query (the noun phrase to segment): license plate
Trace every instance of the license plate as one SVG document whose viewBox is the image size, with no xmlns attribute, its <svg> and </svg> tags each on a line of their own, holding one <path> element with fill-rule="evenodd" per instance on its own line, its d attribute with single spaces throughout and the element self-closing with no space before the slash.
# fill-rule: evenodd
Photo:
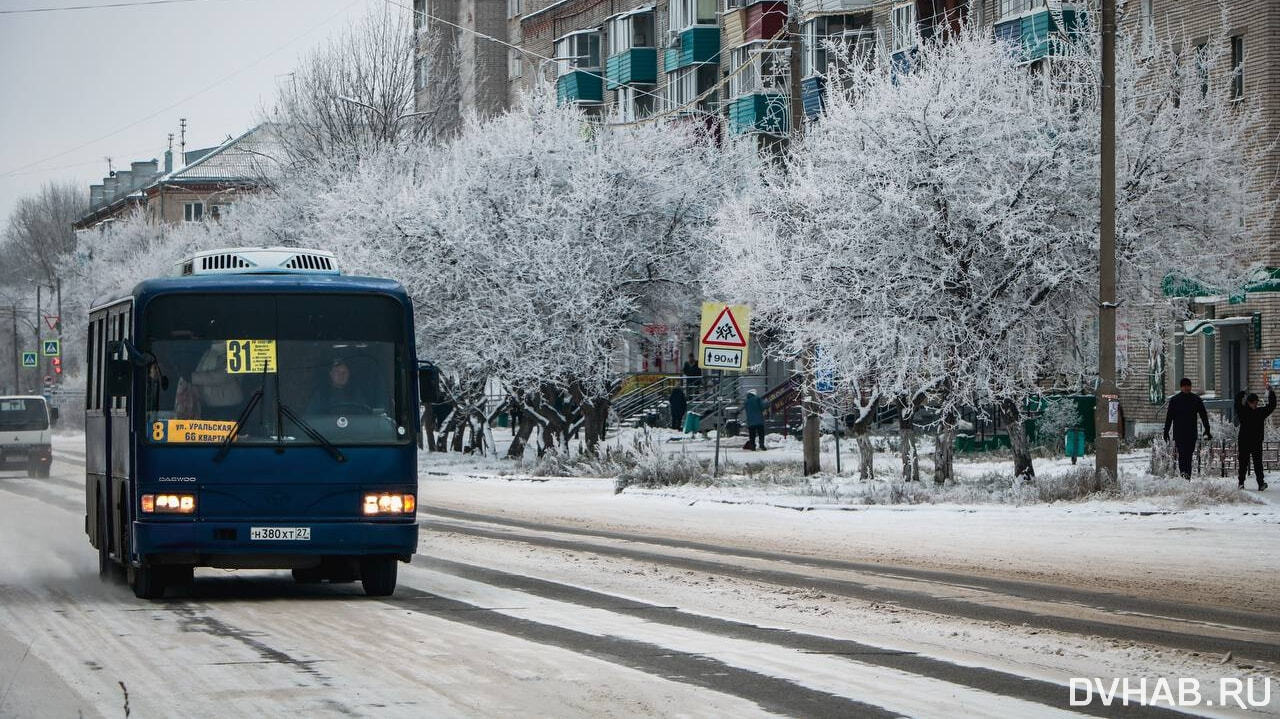
<svg viewBox="0 0 1280 719">
<path fill-rule="evenodd" d="M 309 541 L 311 537 L 311 527 L 251 527 L 250 534 L 250 540 L 301 541 Z"/>
</svg>

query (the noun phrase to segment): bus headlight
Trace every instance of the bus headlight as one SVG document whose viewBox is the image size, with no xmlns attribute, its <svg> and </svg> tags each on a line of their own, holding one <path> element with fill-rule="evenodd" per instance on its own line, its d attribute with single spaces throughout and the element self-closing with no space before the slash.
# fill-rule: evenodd
<svg viewBox="0 0 1280 719">
<path fill-rule="evenodd" d="M 143 494 L 140 499 L 142 513 L 171 513 L 190 514 L 195 512 L 195 495 L 183 494 Z"/>
<path fill-rule="evenodd" d="M 363 511 L 364 515 L 411 514 L 415 511 L 416 503 L 414 495 L 408 494 L 380 493 L 382 494 L 368 494 L 364 496 Z"/>
</svg>

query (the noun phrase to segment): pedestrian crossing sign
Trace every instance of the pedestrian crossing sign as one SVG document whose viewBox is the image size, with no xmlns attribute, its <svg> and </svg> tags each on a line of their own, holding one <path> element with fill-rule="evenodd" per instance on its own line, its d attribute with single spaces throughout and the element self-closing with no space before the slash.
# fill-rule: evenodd
<svg viewBox="0 0 1280 719">
<path fill-rule="evenodd" d="M 55 357 L 60 356 L 60 340 L 56 339 L 49 340 L 43 340 L 43 354 L 47 357 Z"/>
<path fill-rule="evenodd" d="M 37 352 L 22 352 L 22 367 L 37 367 Z"/>
</svg>

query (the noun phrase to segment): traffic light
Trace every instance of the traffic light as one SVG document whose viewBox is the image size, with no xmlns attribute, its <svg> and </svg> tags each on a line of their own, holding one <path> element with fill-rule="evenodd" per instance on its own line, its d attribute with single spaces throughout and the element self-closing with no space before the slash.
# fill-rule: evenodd
<svg viewBox="0 0 1280 719">
<path fill-rule="evenodd" d="M 53 371 L 55 375 L 61 375 L 63 370 L 62 367 L 61 357 L 52 357 L 52 365 Z"/>
</svg>

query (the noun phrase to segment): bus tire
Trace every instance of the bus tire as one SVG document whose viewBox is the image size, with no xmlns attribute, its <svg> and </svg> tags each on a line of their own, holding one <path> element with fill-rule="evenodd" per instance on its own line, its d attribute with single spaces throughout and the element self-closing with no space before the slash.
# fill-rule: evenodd
<svg viewBox="0 0 1280 719">
<path fill-rule="evenodd" d="M 176 566 L 165 567 L 166 573 L 166 586 L 188 586 L 192 584 L 194 580 L 194 566 L 190 565 L 174 565 Z"/>
<path fill-rule="evenodd" d="M 360 565 L 361 582 L 366 595 L 374 597 L 382 597 L 389 596 L 394 592 L 397 581 L 398 560 L 394 557 L 378 556 L 380 557 L 368 557 L 361 560 Z"/>
<path fill-rule="evenodd" d="M 137 567 L 130 567 L 128 571 L 131 586 L 137 598 L 150 600 L 162 598 L 166 589 L 165 577 L 165 568 L 143 564 Z"/>
<path fill-rule="evenodd" d="M 106 512 L 99 492 L 98 499 L 97 541 L 98 557 L 98 571 L 100 579 L 106 579 L 112 574 L 112 565 L 107 528 Z"/>
<path fill-rule="evenodd" d="M 316 567 L 298 568 L 292 569 L 292 576 L 295 582 L 299 584 L 313 584 L 321 582 L 323 578 L 322 569 L 318 566 Z"/>
</svg>

